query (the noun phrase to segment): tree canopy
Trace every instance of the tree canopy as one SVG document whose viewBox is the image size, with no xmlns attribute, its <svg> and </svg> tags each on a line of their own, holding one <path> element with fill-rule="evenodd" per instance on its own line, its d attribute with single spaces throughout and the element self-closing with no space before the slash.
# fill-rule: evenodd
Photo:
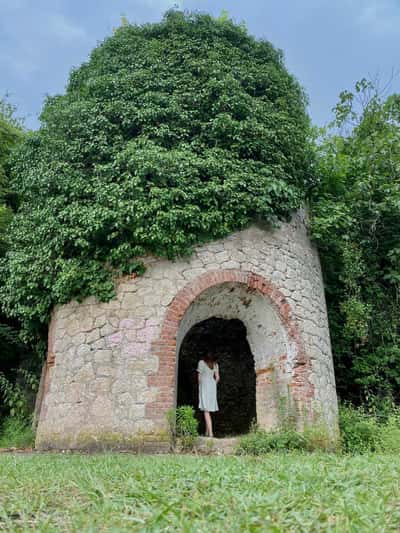
<svg viewBox="0 0 400 533">
<path fill-rule="evenodd" d="M 297 81 L 286 70 L 281 53 L 265 40 L 257 40 L 225 17 L 215 20 L 211 16 L 170 11 L 160 23 L 137 26 L 125 24 L 93 51 L 88 62 L 72 72 L 64 95 L 48 98 L 41 115 L 42 127 L 27 137 L 12 162 L 12 185 L 19 198 L 18 211 L 14 217 L 7 255 L 0 268 L 2 283 L 0 295 L 7 313 L 20 319 L 29 329 L 45 323 L 52 305 L 94 294 L 103 299 L 112 298 L 114 275 L 141 270 L 140 256 L 149 253 L 171 258 L 188 253 L 195 244 L 224 236 L 256 220 L 271 222 L 286 218 L 301 205 L 313 179 L 305 96 Z"/>
<path fill-rule="evenodd" d="M 19 141 L 20 142 L 23 134 L 21 124 L 15 116 L 15 109 L 6 99 L 0 99 L 0 256 L 4 254 L 5 250 L 5 238 L 6 230 L 12 216 L 12 212 L 9 203 L 9 173 L 8 162 L 12 151 Z"/>
<path fill-rule="evenodd" d="M 366 80 L 358 82 L 354 92 L 343 92 L 336 110 L 336 121 L 317 148 L 318 173 L 320 182 L 313 195 L 313 233 L 319 245 L 326 284 L 327 299 L 338 388 L 340 397 L 358 402 L 367 400 L 369 396 L 390 397 L 399 402 L 400 368 L 400 310 L 399 306 L 400 288 L 400 95 L 382 96 L 376 85 Z"/>
<path fill-rule="evenodd" d="M 16 118 L 14 107 L 5 99 L 0 99 L 0 258 L 4 256 L 6 251 L 7 236 L 13 215 L 12 204 L 14 203 L 10 189 L 9 161 L 12 153 L 18 144 L 22 142 L 24 134 L 23 128 L 21 122 Z M 29 357 L 29 349 L 23 345 L 19 336 L 17 324 L 2 314 L 0 309 L 0 419 L 7 410 L 4 405 L 1 390 L 1 379 L 4 374 L 11 379 L 15 377 L 15 369 L 25 358 Z"/>
</svg>

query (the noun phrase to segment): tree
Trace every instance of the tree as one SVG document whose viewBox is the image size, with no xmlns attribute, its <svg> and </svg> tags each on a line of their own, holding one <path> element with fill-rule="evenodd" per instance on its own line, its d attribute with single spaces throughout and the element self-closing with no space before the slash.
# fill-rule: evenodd
<svg viewBox="0 0 400 533">
<path fill-rule="evenodd" d="M 15 108 L 6 100 L 0 100 L 0 258 L 6 254 L 6 242 L 13 214 L 12 206 L 15 202 L 10 189 L 10 158 L 17 145 L 23 141 L 24 133 L 22 122 L 15 117 Z M 0 360 L 1 378 L 5 383 L 9 379 L 13 382 L 18 374 L 17 367 L 31 354 L 28 347 L 23 344 L 20 338 L 18 324 L 12 320 L 0 313 Z M 4 415 L 9 410 L 1 403 L 2 395 L 0 390 L 0 414 Z"/>
<path fill-rule="evenodd" d="M 3 282 L 0 295 L 7 313 L 22 320 L 28 329 L 35 330 L 46 324 L 52 305 L 94 294 L 105 301 L 114 295 L 114 276 L 128 272 L 141 272 L 142 266 L 136 257 L 149 253 L 171 258 L 188 253 L 198 243 L 222 237 L 258 219 L 273 223 L 286 218 L 301 205 L 313 179 L 310 170 L 309 120 L 305 111 L 305 97 L 297 82 L 285 69 L 282 54 L 268 42 L 256 40 L 227 18 L 216 20 L 209 16 L 169 11 L 161 23 L 141 26 L 124 25 L 92 52 L 90 60 L 72 72 L 65 95 L 48 98 L 41 116 L 42 128 L 27 138 L 14 158 L 12 184 L 19 197 L 19 208 L 12 224 L 12 239 L 0 269 Z"/>
<path fill-rule="evenodd" d="M 400 95 L 395 94 L 385 98 L 374 83 L 363 80 L 356 85 L 354 92 L 344 91 L 336 108 L 336 120 L 318 147 L 318 170 L 321 180 L 313 195 L 313 234 L 319 244 L 327 290 L 327 298 L 335 362 L 338 390 L 342 398 L 360 402 L 372 395 L 389 396 L 400 401 L 400 311 L 399 307 L 400 269 Z"/>
<path fill-rule="evenodd" d="M 0 255 L 3 255 L 5 251 L 5 235 L 7 227 L 11 220 L 12 216 L 12 212 L 8 200 L 9 189 L 8 162 L 11 153 L 13 149 L 22 139 L 23 132 L 21 124 L 19 120 L 15 118 L 15 108 L 6 100 L 0 100 Z"/>
</svg>

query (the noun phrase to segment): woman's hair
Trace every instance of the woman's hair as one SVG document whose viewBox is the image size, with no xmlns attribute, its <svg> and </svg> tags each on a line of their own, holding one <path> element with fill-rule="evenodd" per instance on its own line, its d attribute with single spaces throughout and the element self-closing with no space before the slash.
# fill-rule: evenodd
<svg viewBox="0 0 400 533">
<path fill-rule="evenodd" d="M 207 365 L 208 365 L 211 369 L 216 361 L 216 358 L 214 354 L 210 352 L 207 352 L 202 358 Z"/>
</svg>

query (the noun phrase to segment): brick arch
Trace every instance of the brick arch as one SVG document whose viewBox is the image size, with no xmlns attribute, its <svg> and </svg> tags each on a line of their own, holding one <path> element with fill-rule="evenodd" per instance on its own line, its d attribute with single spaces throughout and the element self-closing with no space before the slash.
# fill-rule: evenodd
<svg viewBox="0 0 400 533">
<path fill-rule="evenodd" d="M 199 295 L 213 286 L 231 282 L 246 285 L 249 290 L 256 291 L 266 297 L 272 305 L 281 321 L 290 340 L 296 348 L 296 357 L 293 374 L 290 386 L 293 399 L 303 405 L 309 405 L 314 396 L 314 386 L 310 381 L 311 363 L 305 352 L 304 345 L 297 321 L 293 315 L 290 305 L 283 294 L 272 282 L 257 274 L 233 269 L 225 270 L 210 271 L 196 278 L 181 289 L 169 305 L 163 321 L 159 337 L 152 345 L 152 353 L 159 358 L 159 367 L 157 372 L 149 377 L 148 386 L 158 388 L 156 400 L 146 406 L 146 413 L 149 418 L 159 421 L 165 418 L 166 411 L 174 405 L 176 383 L 177 353 L 177 337 L 181 321 L 186 312 Z"/>
</svg>

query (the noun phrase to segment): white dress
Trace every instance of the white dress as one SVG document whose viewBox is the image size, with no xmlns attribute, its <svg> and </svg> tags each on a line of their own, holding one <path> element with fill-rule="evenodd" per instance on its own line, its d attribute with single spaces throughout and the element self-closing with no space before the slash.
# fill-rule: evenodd
<svg viewBox="0 0 400 533">
<path fill-rule="evenodd" d="M 212 369 L 201 359 L 198 364 L 197 371 L 199 374 L 199 410 L 204 411 L 213 412 L 218 411 L 217 396 L 217 385 L 215 377 L 219 374 L 218 363 L 215 363 Z"/>
</svg>

